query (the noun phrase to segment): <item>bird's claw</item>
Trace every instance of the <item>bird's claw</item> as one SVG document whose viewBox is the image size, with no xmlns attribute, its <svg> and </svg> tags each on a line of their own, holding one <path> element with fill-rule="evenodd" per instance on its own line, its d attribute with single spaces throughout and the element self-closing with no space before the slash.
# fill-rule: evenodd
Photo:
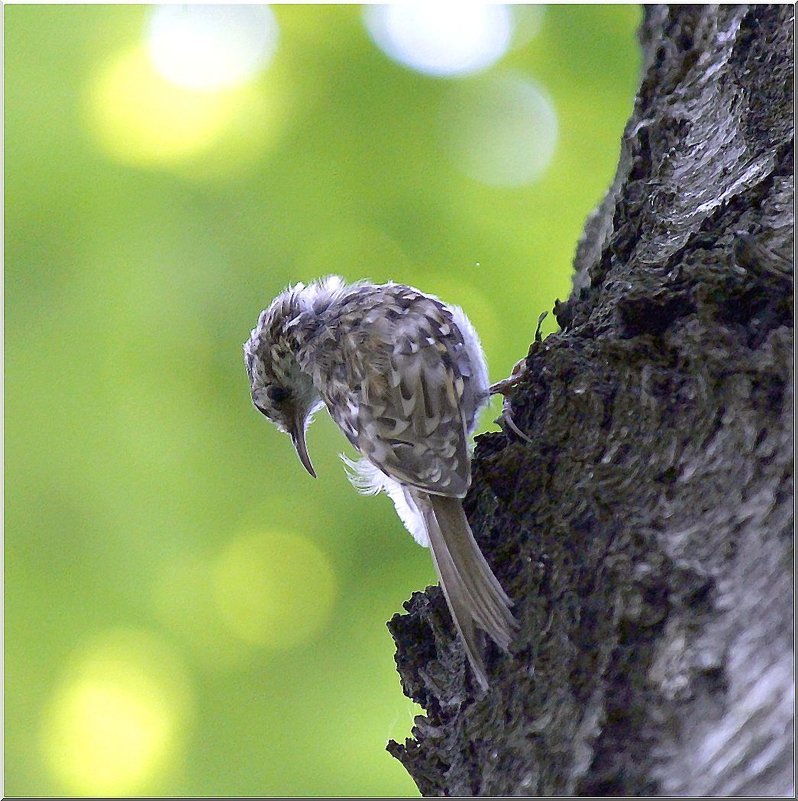
<svg viewBox="0 0 798 801">
<path fill-rule="evenodd" d="M 512 389 L 516 387 L 522 378 L 525 370 L 525 359 L 521 359 L 514 366 L 510 377 L 495 383 L 489 387 L 489 395 L 501 394 L 506 397 Z"/>
<path fill-rule="evenodd" d="M 531 438 L 522 431 L 513 420 L 510 401 L 508 396 L 511 392 L 520 382 L 524 375 L 526 359 L 522 359 L 517 362 L 512 371 L 511 376 L 496 383 L 490 386 L 489 391 L 490 395 L 500 394 L 504 397 L 503 408 L 501 417 L 496 421 L 499 423 L 505 423 L 508 428 L 520 438 L 530 444 L 533 444 Z"/>
</svg>

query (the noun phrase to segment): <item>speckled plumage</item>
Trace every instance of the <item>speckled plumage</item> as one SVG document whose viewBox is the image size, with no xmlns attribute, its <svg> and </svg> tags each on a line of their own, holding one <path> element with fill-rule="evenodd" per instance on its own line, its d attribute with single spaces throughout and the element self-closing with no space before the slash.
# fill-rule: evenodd
<svg viewBox="0 0 798 801">
<path fill-rule="evenodd" d="M 487 369 L 477 335 L 462 311 L 412 287 L 396 284 L 375 285 L 363 282 L 348 285 L 334 275 L 306 286 L 299 284 L 286 290 L 263 312 L 243 349 L 254 405 L 281 429 L 291 435 L 302 463 L 315 476 L 305 445 L 305 429 L 316 410 L 325 404 L 337 424 L 362 457 L 357 463 L 346 459 L 354 485 L 366 493 L 384 491 L 392 498 L 400 518 L 419 543 L 429 546 L 449 606 L 479 683 L 488 685 L 474 629 L 475 622 L 506 650 L 515 624 L 508 599 L 474 541 L 460 502 L 470 483 L 469 436 L 488 397 Z"/>
</svg>

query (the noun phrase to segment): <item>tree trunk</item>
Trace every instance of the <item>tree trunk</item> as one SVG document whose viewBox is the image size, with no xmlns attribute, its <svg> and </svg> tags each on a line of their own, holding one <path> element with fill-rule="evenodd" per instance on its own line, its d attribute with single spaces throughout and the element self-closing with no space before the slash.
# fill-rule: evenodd
<svg viewBox="0 0 798 801">
<path fill-rule="evenodd" d="M 389 743 L 388 750 L 403 762 L 424 795 L 788 795 L 793 793 L 793 512 L 793 6 L 647 6 L 641 32 L 644 61 L 642 85 L 624 135 L 617 177 L 605 200 L 588 221 L 576 255 L 573 294 L 554 309 L 562 331 L 532 345 L 505 409 L 532 444 L 509 430 L 478 438 L 472 488 L 465 504 L 476 537 L 515 604 L 521 628 L 508 657 L 486 641 L 484 651 L 492 688 L 484 695 L 470 674 L 439 588 L 416 593 L 390 624 L 405 692 L 425 708 L 405 745 Z"/>
</svg>

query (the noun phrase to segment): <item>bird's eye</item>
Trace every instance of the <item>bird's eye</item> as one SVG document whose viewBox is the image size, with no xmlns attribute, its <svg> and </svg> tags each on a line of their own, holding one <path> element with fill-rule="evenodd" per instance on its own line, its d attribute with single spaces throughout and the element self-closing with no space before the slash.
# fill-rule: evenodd
<svg viewBox="0 0 798 801">
<path fill-rule="evenodd" d="M 285 388 L 276 385 L 272 385 L 265 391 L 271 401 L 276 404 L 280 404 L 288 397 L 289 393 Z"/>
</svg>

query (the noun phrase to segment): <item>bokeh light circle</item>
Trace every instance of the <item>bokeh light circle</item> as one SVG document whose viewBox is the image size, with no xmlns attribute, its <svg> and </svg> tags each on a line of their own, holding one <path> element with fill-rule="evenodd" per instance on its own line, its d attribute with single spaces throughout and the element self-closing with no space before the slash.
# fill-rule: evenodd
<svg viewBox="0 0 798 801">
<path fill-rule="evenodd" d="M 267 66 L 274 54 L 277 45 L 279 29 L 273 13 L 267 5 L 181 5 L 156 5 L 151 14 L 147 34 L 148 52 L 157 71 L 168 80 L 181 87 L 198 90 L 214 90 L 234 86 L 254 77 Z"/>
<path fill-rule="evenodd" d="M 434 76 L 451 76 L 472 74 L 491 66 L 505 54 L 510 45 L 513 29 L 513 19 L 508 6 L 497 4 L 442 2 L 369 5 L 364 8 L 364 22 L 370 35 L 379 48 L 394 60 L 420 72 Z"/>
<path fill-rule="evenodd" d="M 538 84 L 527 78 L 512 73 L 476 79 L 452 86 L 441 110 L 443 147 L 456 168 L 481 183 L 499 187 L 514 187 L 532 184 L 540 178 L 549 166 L 556 151 L 558 136 L 558 121 L 553 101 Z"/>
<path fill-rule="evenodd" d="M 240 537 L 229 544 L 218 559 L 213 576 L 213 591 L 219 615 L 231 632 L 249 644 L 277 649 L 286 649 L 308 641 L 318 634 L 331 615 L 336 595 L 336 582 L 333 566 L 328 556 L 313 541 L 299 534 L 279 532 L 263 532 Z"/>
<path fill-rule="evenodd" d="M 156 73 L 145 52 L 140 48 L 121 54 L 96 75 L 89 97 L 89 123 L 105 150 L 122 162 L 146 165 L 168 163 L 195 155 L 209 147 L 222 133 L 236 109 L 235 97 L 228 93 L 198 93 L 169 83 Z"/>
<path fill-rule="evenodd" d="M 232 88 L 213 92 L 202 92 L 176 85 L 157 72 L 143 46 L 118 54 L 93 74 L 86 95 L 86 123 L 104 152 L 116 161 L 138 167 L 183 169 L 191 179 L 241 174 L 258 160 L 277 141 L 288 112 L 285 87 L 279 80 L 262 86 L 249 83 Z"/>
<path fill-rule="evenodd" d="M 56 778 L 78 796 L 113 797 L 145 793 L 176 757 L 189 711 L 190 691 L 188 678 L 181 660 L 171 647 L 147 631 L 112 631 L 102 634 L 76 652 L 73 661 L 62 677 L 45 716 L 43 739 L 45 761 Z"/>
</svg>

